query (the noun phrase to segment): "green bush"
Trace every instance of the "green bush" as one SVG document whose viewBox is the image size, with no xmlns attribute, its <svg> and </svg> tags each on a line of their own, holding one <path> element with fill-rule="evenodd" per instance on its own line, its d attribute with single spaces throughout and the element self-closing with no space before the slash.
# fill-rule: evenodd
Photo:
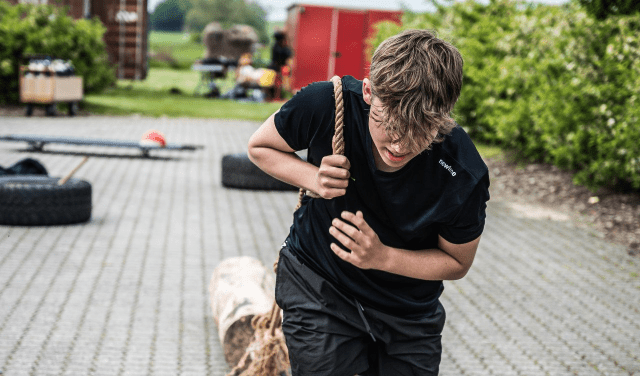
<svg viewBox="0 0 640 376">
<path fill-rule="evenodd" d="M 577 0 L 585 9 L 588 13 L 600 20 L 603 20 L 612 15 L 631 15 L 640 12 L 640 3 L 636 0 Z"/>
<path fill-rule="evenodd" d="M 638 125 L 640 92 L 640 16 L 619 16 L 600 21 L 591 18 L 575 4 L 560 6 L 534 5 L 504 0 L 492 0 L 487 6 L 471 1 L 438 7 L 436 13 L 406 15 L 401 26 L 381 25 L 373 43 L 374 47 L 387 37 L 407 28 L 433 29 L 460 49 L 465 61 L 463 90 L 455 111 L 455 117 L 475 139 L 497 143 L 517 150 L 520 155 L 532 160 L 550 162 L 576 171 L 575 181 L 592 187 L 627 183 L 636 189 L 640 188 L 640 132 Z"/>
<path fill-rule="evenodd" d="M 640 188 L 640 131 L 638 124 L 640 113 L 637 101 L 640 94 L 640 16 L 612 17 L 603 22 L 596 21 L 580 11 L 574 11 L 569 21 L 556 28 L 560 33 L 551 56 L 544 59 L 552 72 L 536 92 L 532 115 L 533 123 L 539 125 L 539 134 L 535 139 L 541 153 L 530 153 L 529 157 L 546 160 L 561 166 L 577 170 L 576 179 L 579 183 L 595 186 L 614 184 L 620 182 L 630 183 L 635 189 Z"/>
<path fill-rule="evenodd" d="M 65 14 L 64 10 L 52 6 L 23 4 L 11 5 L 4 0 L 0 0 L 0 85 L 3 89 L 0 93 L 0 103 L 14 103 L 19 101 L 19 70 L 24 56 L 32 54 L 43 54 L 66 60 L 71 60 L 77 75 L 83 76 L 85 94 L 98 92 L 115 82 L 115 73 L 108 61 L 105 44 L 102 39 L 105 29 L 99 20 L 74 20 Z"/>
</svg>

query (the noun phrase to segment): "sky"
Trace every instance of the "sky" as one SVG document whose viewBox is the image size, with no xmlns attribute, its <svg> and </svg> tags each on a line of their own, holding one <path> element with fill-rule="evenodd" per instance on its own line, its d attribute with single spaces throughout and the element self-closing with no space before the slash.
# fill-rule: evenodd
<svg viewBox="0 0 640 376">
<path fill-rule="evenodd" d="M 254 0 L 262 6 L 268 13 L 268 21 L 284 21 L 286 17 L 286 9 L 291 5 L 295 3 L 301 3 L 313 5 L 320 5 L 352 8 L 371 9 L 394 10 L 400 10 L 403 6 L 414 12 L 425 12 L 430 10 L 427 1 L 421 0 L 301 0 L 297 1 L 291 0 Z M 530 0 L 530 2 L 552 4 L 557 4 L 566 3 L 568 0 Z M 149 11 L 152 11 L 158 3 L 164 0 L 148 0 Z"/>
</svg>

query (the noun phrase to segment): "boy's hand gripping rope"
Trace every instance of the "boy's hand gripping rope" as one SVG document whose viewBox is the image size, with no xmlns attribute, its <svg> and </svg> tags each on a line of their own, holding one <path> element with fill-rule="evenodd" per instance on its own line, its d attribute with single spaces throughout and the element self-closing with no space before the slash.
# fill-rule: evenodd
<svg viewBox="0 0 640 376">
<path fill-rule="evenodd" d="M 333 154 L 338 155 L 344 155 L 344 136 L 343 132 L 344 124 L 344 109 L 342 87 L 342 82 L 340 76 L 335 76 L 331 78 L 331 80 L 334 86 L 335 110 L 335 132 L 332 141 L 332 146 Z M 302 198 L 306 194 L 314 198 L 320 198 L 321 196 L 314 192 L 309 191 L 300 187 L 298 203 L 295 210 L 299 209 L 302 203 Z"/>
<path fill-rule="evenodd" d="M 288 353 L 282 329 L 281 311 L 275 301 L 271 310 L 263 315 L 254 316 L 251 323 L 255 331 L 253 342 L 248 346 L 242 358 L 228 376 L 279 376 L 283 371 L 287 373 L 290 366 Z M 334 86 L 334 96 L 336 105 L 335 114 L 335 133 L 332 140 L 332 146 L 333 154 L 344 155 L 344 110 L 341 78 L 335 75 L 331 80 Z M 300 188 L 298 203 L 295 210 L 300 207 L 305 193 L 318 199 L 319 195 Z M 277 269 L 277 260 L 274 264 L 274 273 Z M 249 359 L 250 365 L 246 364 Z"/>
</svg>

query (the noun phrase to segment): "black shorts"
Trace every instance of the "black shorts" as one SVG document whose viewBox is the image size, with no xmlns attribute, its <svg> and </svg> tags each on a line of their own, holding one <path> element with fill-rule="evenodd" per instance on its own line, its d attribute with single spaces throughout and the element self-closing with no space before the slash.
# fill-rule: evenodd
<svg viewBox="0 0 640 376">
<path fill-rule="evenodd" d="M 435 310 L 419 317 L 398 317 L 389 315 L 367 306 L 363 306 L 355 299 L 336 289 L 333 285 L 301 263 L 286 246 L 281 249 L 278 265 L 275 296 L 277 304 L 283 309 L 283 329 L 289 353 L 293 376 L 315 376 L 320 375 L 335 376 L 372 375 L 397 376 L 414 375 L 418 376 L 437 375 L 441 358 L 441 334 L 445 320 L 445 312 L 440 302 Z"/>
</svg>

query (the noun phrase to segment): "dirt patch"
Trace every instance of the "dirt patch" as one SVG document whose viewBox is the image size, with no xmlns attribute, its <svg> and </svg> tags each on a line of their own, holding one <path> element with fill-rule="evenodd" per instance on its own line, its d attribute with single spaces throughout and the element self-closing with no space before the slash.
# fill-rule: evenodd
<svg viewBox="0 0 640 376">
<path fill-rule="evenodd" d="M 564 216 L 579 225 L 596 230 L 605 238 L 625 246 L 629 255 L 640 257 L 640 192 L 627 192 L 611 189 L 600 189 L 594 192 L 585 187 L 573 184 L 572 173 L 548 164 L 527 164 L 523 165 L 497 158 L 486 160 L 490 173 L 492 198 L 504 200 L 516 206 L 534 205 L 536 210 L 522 209 L 531 213 L 546 216 Z"/>
</svg>

